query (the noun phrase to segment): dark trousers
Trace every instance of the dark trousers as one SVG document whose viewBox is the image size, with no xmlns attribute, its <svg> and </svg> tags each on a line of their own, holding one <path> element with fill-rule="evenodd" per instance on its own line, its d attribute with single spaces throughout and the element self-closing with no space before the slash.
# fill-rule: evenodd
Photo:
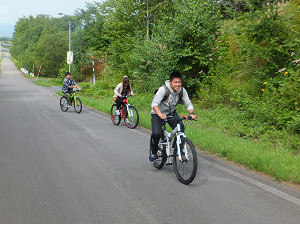
<svg viewBox="0 0 300 225">
<path fill-rule="evenodd" d="M 72 90 L 71 91 L 63 92 L 63 94 L 67 97 L 67 101 L 68 105 L 71 105 L 71 97 L 74 93 Z"/>
<path fill-rule="evenodd" d="M 150 149 L 152 152 L 152 154 L 157 154 L 158 148 L 158 144 L 161 137 L 163 137 L 163 130 L 162 128 L 164 120 L 161 119 L 158 115 L 154 114 L 152 114 L 152 120 L 151 118 L 152 126 L 152 132 L 150 140 Z M 177 121 L 178 123 L 179 117 L 175 110 L 172 115 L 173 116 L 172 120 L 168 120 L 169 127 L 170 126 L 174 130 L 177 125 Z M 183 126 L 182 124 L 182 128 L 183 130 Z"/>
<path fill-rule="evenodd" d="M 117 97 L 115 100 L 115 101 L 117 105 L 117 109 L 120 109 L 120 107 L 123 103 L 125 99 L 122 97 L 123 98 Z"/>
</svg>

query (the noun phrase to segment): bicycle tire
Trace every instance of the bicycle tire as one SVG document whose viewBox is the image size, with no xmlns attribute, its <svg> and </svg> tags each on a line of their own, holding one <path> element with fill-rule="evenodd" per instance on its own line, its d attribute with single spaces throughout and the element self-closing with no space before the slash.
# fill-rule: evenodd
<svg viewBox="0 0 300 225">
<path fill-rule="evenodd" d="M 117 108 L 117 104 L 113 104 L 111 108 L 111 119 L 114 125 L 119 125 L 121 121 L 121 115 L 117 116 L 116 117 L 115 112 Z"/>
<path fill-rule="evenodd" d="M 82 109 L 82 104 L 80 98 L 76 97 L 75 97 L 73 101 L 74 107 L 74 109 L 77 114 L 81 113 Z"/>
<path fill-rule="evenodd" d="M 128 111 L 126 111 L 124 119 L 125 123 L 128 128 L 132 129 L 136 128 L 137 124 L 138 126 L 139 121 L 139 117 L 138 110 L 133 106 L 129 106 L 129 109 L 135 111 L 136 113 L 136 119 L 134 118 L 128 118 Z"/>
<path fill-rule="evenodd" d="M 62 96 L 60 100 L 60 107 L 63 112 L 66 112 L 68 109 L 68 105 L 67 98 L 64 96 Z"/>
<path fill-rule="evenodd" d="M 153 163 L 153 166 L 158 169 L 162 169 L 167 159 L 166 154 L 166 146 L 162 143 L 165 143 L 165 141 L 161 139 L 160 140 L 158 146 L 157 158 L 158 157 Z"/>
<path fill-rule="evenodd" d="M 182 154 L 183 161 L 179 161 L 177 152 L 178 152 L 177 148 L 177 144 L 175 145 L 173 157 L 173 166 L 177 179 L 182 183 L 186 185 L 190 184 L 194 179 L 196 175 L 197 171 L 197 156 L 195 148 L 192 142 L 187 138 L 182 137 L 180 147 L 180 149 L 181 151 L 185 143 L 186 144 L 189 146 L 188 152 L 190 161 L 184 160 L 185 156 L 183 155 Z M 192 164 L 191 167 L 191 171 L 190 175 L 185 176 L 183 171 L 182 173 L 180 167 L 183 168 L 185 168 L 186 163 L 187 164 Z"/>
</svg>

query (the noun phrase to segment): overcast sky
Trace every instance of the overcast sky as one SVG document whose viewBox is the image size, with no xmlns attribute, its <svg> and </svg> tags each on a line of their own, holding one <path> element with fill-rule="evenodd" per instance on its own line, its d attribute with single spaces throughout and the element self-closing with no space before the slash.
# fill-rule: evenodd
<svg viewBox="0 0 300 225">
<path fill-rule="evenodd" d="M 55 17 L 59 17 L 58 13 L 61 12 L 72 15 L 76 9 L 85 7 L 85 3 L 88 2 L 92 3 L 96 0 L 1 0 L 0 1 L 0 25 L 3 27 L 7 27 L 7 25 L 13 28 L 18 19 L 24 16 L 28 16 L 32 15 L 35 16 L 38 14 L 47 14 Z M 97 0 L 95 2 L 101 2 L 101 0 Z M 1 32 L 0 35 L 1 37 Z"/>
</svg>

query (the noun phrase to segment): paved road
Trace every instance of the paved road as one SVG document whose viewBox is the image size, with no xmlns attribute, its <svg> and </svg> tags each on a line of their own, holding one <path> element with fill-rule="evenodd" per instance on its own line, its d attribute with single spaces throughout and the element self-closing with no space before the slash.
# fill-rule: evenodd
<svg viewBox="0 0 300 225">
<path fill-rule="evenodd" d="M 0 223 L 300 223 L 300 192 L 276 183 L 200 153 L 198 176 L 189 187 L 178 182 L 171 166 L 159 171 L 147 162 L 147 156 L 149 132 L 139 128 L 130 131 L 122 124 L 117 127 L 112 125 L 108 116 L 84 108 L 82 113 L 78 115 L 72 110 L 66 113 L 60 110 L 57 97 L 53 88 L 47 88 L 34 85 L 31 81 L 23 77 L 8 58 L 4 58 L 0 80 Z"/>
</svg>

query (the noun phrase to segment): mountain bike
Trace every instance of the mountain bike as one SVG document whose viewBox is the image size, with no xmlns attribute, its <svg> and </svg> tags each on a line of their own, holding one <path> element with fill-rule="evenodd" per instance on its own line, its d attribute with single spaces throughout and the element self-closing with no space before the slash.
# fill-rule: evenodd
<svg viewBox="0 0 300 225">
<path fill-rule="evenodd" d="M 153 163 L 155 168 L 160 169 L 165 165 L 173 165 L 174 170 L 177 178 L 180 182 L 187 185 L 191 183 L 194 179 L 196 175 L 197 171 L 197 156 L 195 148 L 193 144 L 185 135 L 183 130 L 183 120 L 193 120 L 190 116 L 188 117 L 184 115 L 183 117 L 178 119 L 176 128 L 170 133 L 166 131 L 166 122 L 173 118 L 169 115 L 163 124 L 163 135 L 159 142 L 158 148 L 157 157 Z"/>
<path fill-rule="evenodd" d="M 139 117 L 138 110 L 133 106 L 128 103 L 128 97 L 134 97 L 131 95 L 127 96 L 124 96 L 122 97 L 123 101 L 119 114 L 115 111 L 117 111 L 117 104 L 113 101 L 114 104 L 111 107 L 111 119 L 114 125 L 119 125 L 121 121 L 122 118 L 124 118 L 124 121 L 127 127 L 131 129 L 133 129 L 137 127 L 139 121 Z"/>
<path fill-rule="evenodd" d="M 71 97 L 70 96 L 71 106 L 74 106 L 74 109 L 77 114 L 79 114 L 82 110 L 82 104 L 80 99 L 77 95 L 77 91 L 78 93 L 79 91 L 77 88 Z M 62 111 L 66 112 L 70 107 L 69 105 L 68 107 L 67 97 L 64 95 L 63 95 L 60 100 L 60 106 Z"/>
</svg>

